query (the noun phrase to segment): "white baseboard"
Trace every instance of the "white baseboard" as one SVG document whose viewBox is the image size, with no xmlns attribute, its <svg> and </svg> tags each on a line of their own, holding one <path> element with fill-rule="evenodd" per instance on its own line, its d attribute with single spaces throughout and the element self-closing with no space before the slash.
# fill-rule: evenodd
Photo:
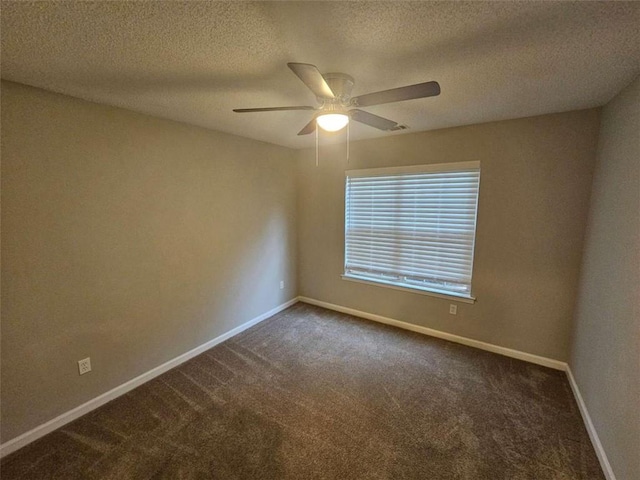
<svg viewBox="0 0 640 480">
<path fill-rule="evenodd" d="M 0 458 L 5 456 L 19 449 L 53 431 L 124 394 L 215 346 L 298 302 L 297 297 L 251 320 L 177 357 L 136 377 L 113 389 L 43 424 L 0 445 Z"/>
<path fill-rule="evenodd" d="M 450 341 L 529 362 L 558 370 L 565 371 L 567 367 L 567 363 L 556 360 L 495 345 L 472 339 L 425 327 L 412 324 L 383 316 L 333 304 L 302 296 L 299 296 L 299 301 L 378 322 Z"/>
<path fill-rule="evenodd" d="M 616 480 L 615 476 L 604 449 L 599 439 L 597 432 L 589 414 L 587 408 L 571 370 L 569 366 L 567 366 L 566 373 L 585 425 L 590 438 L 603 471 L 607 480 Z"/>
</svg>

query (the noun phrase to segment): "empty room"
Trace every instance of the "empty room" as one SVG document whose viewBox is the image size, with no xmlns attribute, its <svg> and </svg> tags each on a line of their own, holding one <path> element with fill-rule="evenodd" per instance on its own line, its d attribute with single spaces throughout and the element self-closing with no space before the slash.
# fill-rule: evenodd
<svg viewBox="0 0 640 480">
<path fill-rule="evenodd" d="M 1 227 L 0 476 L 3 480 L 147 479 L 510 480 L 640 480 L 640 2 L 473 1 L 419 2 L 1 1 Z"/>
</svg>

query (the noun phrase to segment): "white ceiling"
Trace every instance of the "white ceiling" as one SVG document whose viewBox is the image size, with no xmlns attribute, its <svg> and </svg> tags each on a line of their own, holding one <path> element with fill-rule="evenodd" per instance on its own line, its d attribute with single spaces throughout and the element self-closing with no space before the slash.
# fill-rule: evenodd
<svg viewBox="0 0 640 480">
<path fill-rule="evenodd" d="M 355 77 L 354 95 L 432 80 L 439 81 L 443 92 L 437 97 L 371 107 L 366 110 L 409 126 L 411 132 L 592 107 L 605 104 L 640 72 L 640 2 L 270 2 L 18 2 L 2 2 L 2 78 L 79 97 L 293 148 L 313 146 L 314 136 L 298 137 L 297 132 L 308 122 L 311 112 L 232 113 L 232 108 L 290 105 L 315 105 L 315 97 L 286 66 L 287 62 L 313 63 L 323 72 L 345 72 Z M 352 140 L 403 134 L 380 131 L 354 122 L 351 132 Z"/>
</svg>

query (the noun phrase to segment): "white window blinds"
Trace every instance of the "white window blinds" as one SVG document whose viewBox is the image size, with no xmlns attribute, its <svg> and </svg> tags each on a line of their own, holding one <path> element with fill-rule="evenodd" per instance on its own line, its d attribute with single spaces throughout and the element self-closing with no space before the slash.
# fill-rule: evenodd
<svg viewBox="0 0 640 480">
<path fill-rule="evenodd" d="M 471 297 L 471 285 L 480 171 L 479 161 L 462 163 L 346 171 L 346 185 L 345 276 L 393 285 L 467 297 Z"/>
</svg>

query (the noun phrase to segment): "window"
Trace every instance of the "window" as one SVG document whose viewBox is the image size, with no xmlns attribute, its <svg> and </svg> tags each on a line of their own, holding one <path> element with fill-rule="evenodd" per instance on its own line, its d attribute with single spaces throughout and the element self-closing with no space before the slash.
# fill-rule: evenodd
<svg viewBox="0 0 640 480">
<path fill-rule="evenodd" d="M 346 171 L 345 240 L 345 278 L 379 283 L 387 285 L 462 297 L 471 298 L 471 285 L 480 172 L 480 162 L 460 163 Z"/>
</svg>

